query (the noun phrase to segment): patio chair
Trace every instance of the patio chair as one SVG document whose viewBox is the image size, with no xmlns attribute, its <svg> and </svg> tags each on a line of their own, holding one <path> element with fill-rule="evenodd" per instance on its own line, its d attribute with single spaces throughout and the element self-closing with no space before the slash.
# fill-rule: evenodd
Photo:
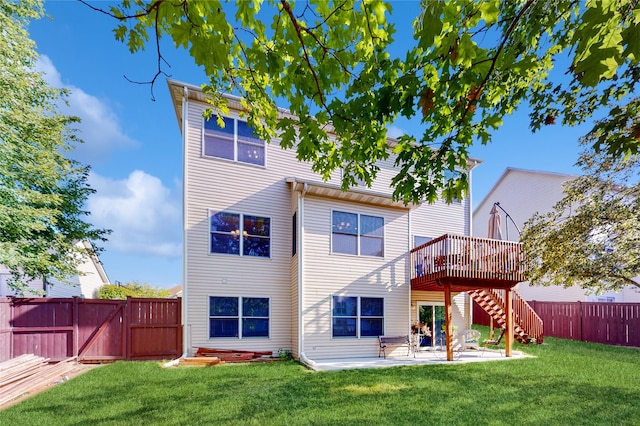
<svg viewBox="0 0 640 426">
<path fill-rule="evenodd" d="M 478 350 L 480 349 L 479 340 L 481 333 L 477 330 L 468 329 L 470 330 L 466 330 L 461 334 L 463 335 L 464 349 L 473 349 Z"/>
<path fill-rule="evenodd" d="M 506 327 L 502 327 L 502 329 L 501 333 L 498 338 L 499 339 L 488 339 L 483 341 L 482 352 L 482 357 L 484 354 L 484 350 L 491 346 L 498 347 L 506 331 Z M 499 348 L 500 354 L 503 355 L 503 352 L 501 348 Z"/>
</svg>

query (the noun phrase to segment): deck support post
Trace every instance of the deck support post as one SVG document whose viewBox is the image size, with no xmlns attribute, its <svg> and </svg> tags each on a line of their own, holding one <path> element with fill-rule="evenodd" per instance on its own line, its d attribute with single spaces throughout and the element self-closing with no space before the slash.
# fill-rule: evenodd
<svg viewBox="0 0 640 426">
<path fill-rule="evenodd" d="M 446 333 L 446 343 L 447 361 L 453 361 L 453 340 L 452 309 L 451 286 L 448 281 L 444 287 L 444 298 Z"/>
<path fill-rule="evenodd" d="M 512 288 L 505 289 L 506 295 L 505 301 L 506 307 L 506 324 L 507 328 L 505 334 L 505 357 L 512 357 L 512 346 L 514 338 L 514 332 L 513 309 L 513 295 Z"/>
</svg>

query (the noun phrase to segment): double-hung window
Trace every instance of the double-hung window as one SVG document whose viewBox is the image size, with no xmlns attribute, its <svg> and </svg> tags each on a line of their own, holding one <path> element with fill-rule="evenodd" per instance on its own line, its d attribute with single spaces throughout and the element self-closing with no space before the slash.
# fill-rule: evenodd
<svg viewBox="0 0 640 426">
<path fill-rule="evenodd" d="M 271 233 L 270 218 L 252 215 L 224 212 L 210 212 L 210 253 L 217 253 L 247 256 L 266 257 L 270 257 L 270 243 Z"/>
<path fill-rule="evenodd" d="M 226 337 L 239 338 L 262 337 L 269 337 L 269 298 L 253 297 L 217 297 L 213 296 L 209 298 L 209 338 L 215 338 Z"/>
<path fill-rule="evenodd" d="M 384 298 L 370 297 L 340 296 L 333 296 L 332 301 L 332 337 L 376 337 L 384 334 Z"/>
<path fill-rule="evenodd" d="M 205 156 L 220 158 L 246 163 L 265 166 L 265 142 L 257 137 L 252 129 L 247 122 L 237 119 L 229 117 L 223 117 L 224 127 L 219 127 L 216 116 L 213 116 L 209 119 L 204 121 L 204 133 L 203 152 Z"/>
<path fill-rule="evenodd" d="M 375 216 L 337 211 L 332 211 L 332 252 L 356 255 L 384 257 L 384 218 Z"/>
</svg>

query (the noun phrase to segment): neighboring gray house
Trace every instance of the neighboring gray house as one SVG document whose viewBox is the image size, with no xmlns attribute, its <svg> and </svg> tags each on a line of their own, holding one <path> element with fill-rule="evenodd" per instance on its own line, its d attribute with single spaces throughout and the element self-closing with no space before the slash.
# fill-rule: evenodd
<svg viewBox="0 0 640 426">
<path fill-rule="evenodd" d="M 481 237 L 487 235 L 489 213 L 495 202 L 499 202 L 520 229 L 537 212 L 543 213 L 551 211 L 552 207 L 563 197 L 563 184 L 578 176 L 549 172 L 526 170 L 515 168 L 507 168 L 500 178 L 476 208 L 473 213 L 473 227 L 474 235 Z M 526 301 L 562 301 L 571 302 L 575 301 L 634 302 L 640 302 L 640 293 L 636 288 L 629 286 L 618 292 L 608 292 L 600 295 L 590 294 L 585 290 L 577 286 L 566 288 L 559 286 L 531 286 L 526 282 L 522 282 L 515 288 Z M 502 215 L 502 238 L 514 241 L 519 241 L 519 235 L 513 223 L 505 217 L 504 212 L 500 211 Z"/>
<path fill-rule="evenodd" d="M 52 279 L 45 283 L 42 279 L 30 281 L 29 286 L 30 292 L 25 292 L 24 297 L 45 297 L 66 298 L 76 296 L 86 298 L 95 298 L 97 290 L 102 286 L 110 283 L 102 264 L 96 255 L 86 255 L 78 267 L 78 274 L 68 278 L 72 284 L 64 284 Z M 9 271 L 4 265 L 0 265 L 0 297 L 11 296 L 15 294 L 8 286 L 11 275 Z M 79 247 L 83 247 L 87 249 L 91 249 L 90 243 L 86 241 L 82 241 L 75 244 Z"/>
<path fill-rule="evenodd" d="M 378 335 L 406 335 L 421 312 L 422 318 L 432 314 L 434 328 L 444 304 L 443 292 L 411 289 L 409 252 L 413 246 L 446 233 L 471 235 L 470 201 L 405 206 L 392 199 L 391 179 L 396 173 L 392 159 L 380 163 L 380 172 L 372 188 L 358 187 L 346 192 L 340 191 L 341 176 L 336 172 L 327 183 L 311 170 L 310 164 L 298 162 L 294 151 L 281 149 L 277 140 L 269 144 L 256 138 L 240 114 L 242 110 L 238 97 L 228 96 L 230 110 L 222 130 L 213 119 L 206 121 L 202 114 L 210 105 L 199 87 L 169 79 L 168 83 L 182 137 L 184 214 L 183 247 L 183 302 L 185 351 L 191 355 L 197 347 L 263 351 L 291 350 L 296 359 L 378 356 Z M 469 296 L 462 291 L 453 296 L 453 322 L 460 328 L 470 327 Z M 469 165 L 469 174 L 478 162 Z"/>
</svg>

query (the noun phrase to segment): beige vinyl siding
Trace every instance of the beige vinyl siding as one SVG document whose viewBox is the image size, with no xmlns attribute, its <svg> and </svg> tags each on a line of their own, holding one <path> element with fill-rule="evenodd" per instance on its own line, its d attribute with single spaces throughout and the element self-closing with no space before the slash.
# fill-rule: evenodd
<svg viewBox="0 0 640 426">
<path fill-rule="evenodd" d="M 321 178 L 311 171 L 310 165 L 296 160 L 294 150 L 282 150 L 276 140 L 266 146 L 266 166 L 264 167 L 202 156 L 202 113 L 208 105 L 190 100 L 187 108 L 185 201 L 186 205 L 185 229 L 187 245 L 186 280 L 188 288 L 185 301 L 188 312 L 187 340 L 193 348 L 199 346 L 276 351 L 280 348 L 292 348 L 297 335 L 297 274 L 291 254 L 291 192 L 284 178 L 291 177 L 321 182 Z M 271 217 L 271 259 L 209 254 L 209 210 Z M 270 338 L 233 339 L 209 338 L 209 324 L 208 306 L 209 296 L 270 297 Z M 389 193 L 389 179 L 385 184 L 381 178 L 377 184 Z M 337 171 L 329 183 L 340 185 L 339 175 Z M 323 231 L 330 238 L 330 227 Z M 406 250 L 406 234 L 403 246 Z"/>
<path fill-rule="evenodd" d="M 468 199 L 460 203 L 445 204 L 445 202 L 439 201 L 433 204 L 424 204 L 416 208 L 411 211 L 411 229 L 412 237 L 416 235 L 421 236 L 435 238 L 445 234 L 449 234 L 468 235 L 468 215 L 466 215 Z M 410 245 L 413 247 L 413 237 Z"/>
<path fill-rule="evenodd" d="M 521 296 L 524 299 L 528 301 L 542 301 L 565 302 L 586 301 L 586 291 L 578 286 L 574 286 L 567 288 L 560 286 L 532 286 L 527 282 L 523 282 L 518 284 L 515 288 Z"/>
<path fill-rule="evenodd" d="M 322 183 L 321 177 L 312 172 L 309 164 L 297 161 L 294 150 L 281 150 L 277 140 L 266 146 L 265 167 L 202 156 L 203 132 L 202 113 L 208 105 L 190 98 L 187 108 L 185 139 L 185 296 L 184 303 L 187 320 L 185 331 L 189 354 L 198 346 L 248 350 L 267 350 L 277 353 L 278 349 L 290 349 L 297 357 L 303 349 L 307 358 L 324 358 L 378 356 L 377 338 L 332 338 L 331 321 L 331 301 L 333 295 L 384 297 L 384 331 L 386 335 L 403 335 L 409 332 L 411 310 L 408 268 L 408 251 L 413 234 L 436 237 L 446 232 L 463 233 L 468 228 L 467 201 L 447 205 L 440 202 L 415 208 L 411 213 L 408 209 L 377 206 L 308 195 L 303 198 L 304 212 L 298 211 L 298 250 L 296 256 L 291 256 L 292 216 L 298 208 L 298 192 L 293 191 L 285 179 L 292 178 L 304 181 Z M 209 210 L 271 217 L 271 255 L 270 259 L 209 253 Z M 270 338 L 209 338 L 209 296 L 266 297 L 270 299 Z M 384 258 L 331 254 L 332 209 L 381 217 L 385 219 Z M 392 191 L 389 185 L 394 174 L 393 159 L 380 162 L 381 169 L 372 189 L 362 188 L 357 189 L 390 195 Z M 303 314 L 304 342 L 298 342 L 298 313 Z M 339 186 L 341 174 L 338 169 L 327 184 Z M 299 307 L 299 280 L 303 281 L 303 305 Z M 304 261 L 300 271 L 299 255 Z"/>
<path fill-rule="evenodd" d="M 521 230 L 526 222 L 537 212 L 545 213 L 551 210 L 554 204 L 562 198 L 562 188 L 564 183 L 575 178 L 569 175 L 513 169 L 507 169 L 496 185 L 492 189 L 473 212 L 473 227 L 475 236 L 486 237 L 488 228 L 489 213 L 495 202 L 499 202 L 501 206 L 508 212 Z M 509 240 L 518 242 L 519 236 L 513 224 L 505 216 L 504 212 L 499 210 L 502 220 L 502 233 L 503 239 L 507 239 L 506 231 L 508 226 Z"/>
<path fill-rule="evenodd" d="M 307 196 L 304 201 L 304 220 L 303 255 L 305 259 L 304 286 L 304 325 L 305 337 L 304 348 L 306 356 L 312 359 L 351 357 L 378 356 L 378 345 L 376 337 L 348 338 L 332 338 L 332 296 L 337 295 L 364 297 L 384 297 L 384 334 L 389 335 L 407 335 L 409 323 L 409 296 L 410 288 L 407 276 L 407 241 L 408 215 L 406 210 L 401 209 L 379 208 L 341 201 Z M 382 217 L 385 222 L 384 258 L 338 254 L 331 254 L 332 210 L 336 210 Z"/>
<path fill-rule="evenodd" d="M 267 168 L 201 156 L 202 138 L 202 113 L 204 105 L 191 102 L 188 109 L 187 160 L 188 180 L 185 190 L 186 212 L 185 223 L 187 238 L 186 284 L 188 288 L 186 304 L 191 346 L 196 347 L 201 346 L 248 350 L 263 350 L 276 352 L 280 348 L 291 348 L 291 239 L 290 190 L 284 179 L 282 171 L 274 168 L 272 164 L 278 164 L 282 151 L 273 146 L 267 146 Z M 209 254 L 210 237 L 209 210 L 256 215 L 271 218 L 271 258 L 217 254 Z M 209 296 L 266 297 L 270 298 L 270 338 L 209 338 Z"/>
</svg>

